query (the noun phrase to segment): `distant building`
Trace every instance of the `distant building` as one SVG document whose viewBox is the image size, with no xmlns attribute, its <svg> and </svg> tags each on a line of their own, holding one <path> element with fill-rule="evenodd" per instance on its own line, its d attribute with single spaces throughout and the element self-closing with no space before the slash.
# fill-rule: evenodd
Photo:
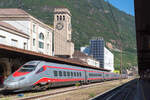
<svg viewBox="0 0 150 100">
<path fill-rule="evenodd" d="M 104 47 L 104 68 L 112 71 L 113 73 L 114 69 L 114 56 L 108 49 Z"/>
<path fill-rule="evenodd" d="M 103 38 L 101 38 L 97 37 L 99 38 L 94 38 L 91 40 L 90 41 L 90 51 L 89 55 L 90 55 L 94 56 L 92 57 L 96 59 L 100 62 L 100 67 L 110 70 L 113 72 L 114 70 L 114 56 L 106 47 L 105 49 L 105 44 Z"/>
<path fill-rule="evenodd" d="M 100 63 L 99 65 L 99 61 L 98 61 L 92 57 L 85 54 L 79 51 L 75 51 L 73 55 L 73 58 L 79 59 L 83 61 L 89 65 L 97 67 L 99 67 Z"/>
<path fill-rule="evenodd" d="M 71 39 L 72 30 L 71 23 L 71 15 L 70 11 L 66 8 L 55 8 L 54 11 L 54 55 L 57 56 L 67 58 L 72 57 L 72 56 L 74 52 L 74 45 Z"/>
<path fill-rule="evenodd" d="M 90 51 L 90 48 L 88 47 L 80 47 L 80 51 L 88 55 L 89 55 Z"/>
<path fill-rule="evenodd" d="M 28 50 L 45 54 L 50 55 L 52 55 L 52 38 L 53 28 L 52 28 L 45 24 L 40 21 L 29 14 L 23 10 L 14 8 L 6 9 L 2 9 L 1 7 L 0 12 L 0 19 L 1 23 L 0 34 L 0 38 L 1 44 L 3 44 L 16 47 L 19 48 Z"/>
<path fill-rule="evenodd" d="M 100 62 L 100 67 L 104 68 L 104 45 L 105 47 L 103 38 L 95 38 L 91 40 L 90 41 L 90 55 L 91 55 Z"/>
</svg>

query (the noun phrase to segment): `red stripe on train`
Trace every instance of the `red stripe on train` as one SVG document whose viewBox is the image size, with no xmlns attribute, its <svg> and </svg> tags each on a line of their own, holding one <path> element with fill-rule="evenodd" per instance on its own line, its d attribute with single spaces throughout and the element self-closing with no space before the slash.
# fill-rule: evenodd
<svg viewBox="0 0 150 100">
<path fill-rule="evenodd" d="M 70 79 L 59 79 L 47 78 L 43 78 L 34 83 L 34 85 L 35 85 L 42 82 L 64 82 L 73 81 L 77 81 L 84 80 L 84 78 L 80 78 Z"/>
<path fill-rule="evenodd" d="M 15 77 L 22 76 L 27 74 L 31 72 L 20 72 L 16 71 L 13 75 Z"/>
</svg>

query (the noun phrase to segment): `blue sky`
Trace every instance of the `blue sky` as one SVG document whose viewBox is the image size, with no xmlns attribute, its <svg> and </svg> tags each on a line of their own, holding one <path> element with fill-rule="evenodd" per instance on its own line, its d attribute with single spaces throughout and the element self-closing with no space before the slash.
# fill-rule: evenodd
<svg viewBox="0 0 150 100">
<path fill-rule="evenodd" d="M 123 11 L 129 14 L 134 15 L 134 0 L 108 0 L 111 4 L 115 6 L 117 8 L 118 8 Z M 108 1 L 106 0 L 104 0 L 106 1 Z"/>
</svg>

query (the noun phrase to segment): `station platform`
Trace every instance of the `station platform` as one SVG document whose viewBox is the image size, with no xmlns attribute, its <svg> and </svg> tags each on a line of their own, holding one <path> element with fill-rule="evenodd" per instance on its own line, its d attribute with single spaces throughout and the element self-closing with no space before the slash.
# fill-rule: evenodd
<svg viewBox="0 0 150 100">
<path fill-rule="evenodd" d="M 134 80 L 133 80 L 121 86 L 114 89 L 103 94 L 101 94 L 91 99 L 92 100 L 150 100 L 150 80 L 146 80 L 136 79 Z"/>
</svg>

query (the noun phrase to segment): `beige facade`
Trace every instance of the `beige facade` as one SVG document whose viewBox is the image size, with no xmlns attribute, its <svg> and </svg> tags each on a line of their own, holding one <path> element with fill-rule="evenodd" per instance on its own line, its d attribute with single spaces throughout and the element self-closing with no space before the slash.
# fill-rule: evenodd
<svg viewBox="0 0 150 100">
<path fill-rule="evenodd" d="M 54 11 L 54 55 L 57 56 L 63 56 L 72 57 L 72 56 L 74 52 L 74 45 L 71 41 L 71 35 L 72 31 L 71 24 L 71 15 L 70 11 L 66 8 L 55 8 Z"/>
<path fill-rule="evenodd" d="M 20 45 L 24 45 L 27 47 L 24 49 L 28 50 L 52 56 L 52 37 L 53 29 L 54 28 L 50 27 L 37 19 L 29 14 L 23 10 L 15 8 L 11 8 L 3 9 L 1 7 L 0 12 L 0 22 L 3 22 L 8 24 L 14 27 L 14 29 L 16 29 L 25 34 L 26 35 L 30 36 L 29 37 L 28 41 Z M 15 38 L 15 40 L 18 40 L 20 38 Z M 6 34 L 2 33 L 1 33 L 2 36 Z M 20 46 L 17 47 L 20 48 Z M 10 37 L 9 35 L 8 37 Z M 12 46 L 11 44 L 10 46 Z M 11 33 L 10 34 L 11 36 Z M 12 37 L 13 39 L 13 36 Z"/>
</svg>

